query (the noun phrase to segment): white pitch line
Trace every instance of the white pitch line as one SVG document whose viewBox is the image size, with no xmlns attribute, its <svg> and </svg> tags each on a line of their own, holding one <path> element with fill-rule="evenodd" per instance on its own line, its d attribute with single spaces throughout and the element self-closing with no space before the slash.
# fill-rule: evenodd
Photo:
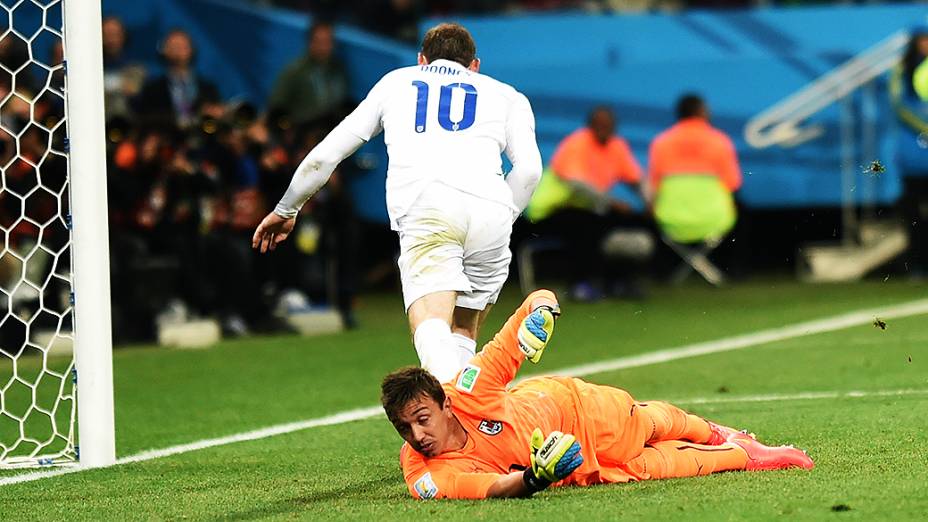
<svg viewBox="0 0 928 522">
<path fill-rule="evenodd" d="M 713 341 L 704 342 L 556 370 L 550 374 L 573 376 L 582 376 L 672 361 L 696 356 L 735 350 L 782 340 L 829 332 L 870 323 L 877 317 L 884 319 L 898 318 L 928 313 L 928 298 L 891 306 L 861 310 L 835 316 Z M 380 405 L 341 412 L 327 416 L 273 426 L 229 436 L 203 440 L 156 450 L 151 450 L 118 459 L 116 465 L 139 462 L 245 441 L 250 441 L 312 428 L 339 424 L 376 417 L 382 414 Z M 793 395 L 747 396 L 743 400 L 736 397 L 702 398 L 676 401 L 681 404 L 708 404 L 712 402 L 757 402 L 771 400 L 827 399 L 845 397 L 886 396 L 928 393 L 928 390 L 898 390 L 879 392 L 811 392 Z M 93 469 L 85 467 L 77 466 L 22 474 L 0 479 L 0 486 L 16 484 Z"/>
<path fill-rule="evenodd" d="M 160 449 L 144 451 L 137 454 L 117 459 L 116 465 L 141 462 L 238 442 L 251 441 L 317 427 L 335 425 L 374 417 L 383 413 L 381 406 L 372 407 L 350 410 L 323 417 L 277 425 L 223 437 L 202 440 L 191 443 L 178 445 Z M 78 466 L 33 472 L 4 478 L 0 478 L 0 486 L 26 482 L 93 469 Z"/>
<path fill-rule="evenodd" d="M 703 405 L 730 403 L 742 403 L 811 400 L 844 399 L 878 397 L 896 397 L 916 395 L 928 395 L 928 389 L 899 389 L 897 390 L 855 391 L 835 391 L 803 392 L 792 394 L 778 394 L 720 397 L 707 397 L 669 400 L 665 401 L 672 404 Z"/>
<path fill-rule="evenodd" d="M 238 442 L 250 441 L 317 427 L 341 424 L 353 421 L 370 419 L 383 414 L 381 406 L 347 411 L 324 417 L 269 427 L 225 437 L 204 440 L 193 443 L 178 445 L 157 450 L 150 450 L 116 460 L 116 465 L 140 462 Z M 672 404 L 702 405 L 724 403 L 739 403 L 837 399 L 846 398 L 891 397 L 918 395 L 928 395 L 928 389 L 900 389 L 898 390 L 805 392 L 793 394 L 779 394 L 721 397 L 708 397 L 668 400 Z M 29 473 L 0 479 L 0 486 L 22 483 L 93 469 L 76 466 Z"/>
<path fill-rule="evenodd" d="M 738 336 L 649 352 L 643 354 L 565 368 L 552 372 L 552 374 L 572 376 L 582 376 L 672 361 L 702 355 L 724 352 L 778 341 L 834 331 L 872 323 L 875 317 L 882 319 L 892 319 L 928 313 L 928 299 L 922 299 L 893 306 L 861 310 L 840 315 L 752 333 Z"/>
</svg>

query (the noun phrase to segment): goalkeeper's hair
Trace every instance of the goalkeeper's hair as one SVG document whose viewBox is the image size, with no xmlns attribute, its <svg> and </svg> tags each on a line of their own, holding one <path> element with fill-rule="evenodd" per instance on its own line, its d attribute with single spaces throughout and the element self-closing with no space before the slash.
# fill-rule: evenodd
<svg viewBox="0 0 928 522">
<path fill-rule="evenodd" d="M 384 378 L 381 385 L 381 402 L 389 420 L 394 423 L 398 420 L 400 412 L 409 402 L 424 396 L 430 397 L 438 403 L 439 407 L 443 407 L 446 396 L 442 387 L 438 380 L 427 371 L 419 367 L 410 366 L 402 368 L 391 373 Z"/>
<path fill-rule="evenodd" d="M 476 45 L 469 31 L 461 25 L 454 23 L 441 23 L 427 31 L 423 39 L 421 54 L 430 62 L 441 59 L 453 61 L 468 67 L 476 57 Z"/>
</svg>

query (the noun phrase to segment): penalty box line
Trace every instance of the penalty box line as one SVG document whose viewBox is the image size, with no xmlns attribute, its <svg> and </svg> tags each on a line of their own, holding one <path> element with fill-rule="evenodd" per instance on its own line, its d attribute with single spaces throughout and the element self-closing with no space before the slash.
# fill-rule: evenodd
<svg viewBox="0 0 928 522">
<path fill-rule="evenodd" d="M 704 355 L 736 350 L 783 340 L 830 332 L 870 323 L 877 317 L 884 319 L 901 318 L 928 313 L 928 298 L 895 305 L 862 310 L 737 336 L 665 349 L 588 364 L 563 368 L 549 374 L 580 377 L 600 373 L 644 366 Z M 241 433 L 158 449 L 146 451 L 117 459 L 116 465 L 141 462 L 239 442 L 251 441 L 318 427 L 336 425 L 376 417 L 383 414 L 380 405 L 345 411 L 322 417 L 277 425 Z M 873 392 L 856 391 L 850 392 L 810 392 L 787 395 L 760 395 L 737 397 L 709 397 L 675 400 L 679 404 L 700 404 L 848 398 L 879 396 L 928 395 L 928 390 L 905 389 Z M 18 484 L 93 469 L 87 467 L 75 466 L 20 474 L 0 479 L 0 486 Z"/>
</svg>

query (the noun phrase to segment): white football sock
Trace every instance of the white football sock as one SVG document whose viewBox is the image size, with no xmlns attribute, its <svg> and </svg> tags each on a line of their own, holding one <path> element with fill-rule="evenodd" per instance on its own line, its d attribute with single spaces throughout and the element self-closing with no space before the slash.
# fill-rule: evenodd
<svg viewBox="0 0 928 522">
<path fill-rule="evenodd" d="M 423 321 L 417 328 L 414 334 L 414 344 L 420 361 L 420 365 L 428 371 L 442 383 L 450 382 L 461 368 L 457 354 L 456 344 L 449 325 L 441 319 L 434 318 Z"/>
<path fill-rule="evenodd" d="M 458 354 L 459 368 L 466 366 L 475 355 L 476 349 L 476 342 L 475 340 L 461 334 L 453 333 L 452 336 L 457 346 L 456 354 Z"/>
</svg>

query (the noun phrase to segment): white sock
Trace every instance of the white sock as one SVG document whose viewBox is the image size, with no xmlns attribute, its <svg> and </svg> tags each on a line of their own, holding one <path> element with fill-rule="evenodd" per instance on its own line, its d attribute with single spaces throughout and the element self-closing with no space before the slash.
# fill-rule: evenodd
<svg viewBox="0 0 928 522">
<path fill-rule="evenodd" d="M 460 368 L 466 366 L 475 355 L 476 349 L 476 342 L 475 340 L 461 334 L 453 333 L 452 336 L 457 346 L 457 351 Z"/>
<path fill-rule="evenodd" d="M 417 328 L 414 334 L 414 344 L 420 361 L 420 365 L 428 371 L 442 383 L 450 382 L 460 369 L 455 340 L 452 336 L 450 325 L 441 319 L 434 318 L 423 321 Z"/>
</svg>

